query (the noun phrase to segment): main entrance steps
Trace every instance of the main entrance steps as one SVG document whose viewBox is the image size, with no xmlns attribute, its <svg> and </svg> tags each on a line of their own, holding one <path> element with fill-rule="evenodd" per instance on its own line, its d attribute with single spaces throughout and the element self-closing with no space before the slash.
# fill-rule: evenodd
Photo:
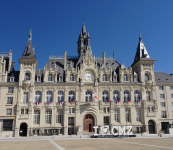
<svg viewBox="0 0 173 150">
<path fill-rule="evenodd" d="M 83 135 L 93 135 L 95 133 L 93 132 L 84 132 Z"/>
</svg>

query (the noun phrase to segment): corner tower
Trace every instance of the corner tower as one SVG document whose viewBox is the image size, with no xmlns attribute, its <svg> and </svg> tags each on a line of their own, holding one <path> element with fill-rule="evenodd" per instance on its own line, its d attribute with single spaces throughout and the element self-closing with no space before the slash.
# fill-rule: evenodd
<svg viewBox="0 0 173 150">
<path fill-rule="evenodd" d="M 87 34 L 84 21 L 83 19 L 83 24 L 81 32 L 79 35 L 78 42 L 77 41 L 78 47 L 78 52 L 79 56 L 85 55 L 86 54 L 86 50 L 90 50 L 91 52 L 90 40 L 89 31 Z"/>
</svg>

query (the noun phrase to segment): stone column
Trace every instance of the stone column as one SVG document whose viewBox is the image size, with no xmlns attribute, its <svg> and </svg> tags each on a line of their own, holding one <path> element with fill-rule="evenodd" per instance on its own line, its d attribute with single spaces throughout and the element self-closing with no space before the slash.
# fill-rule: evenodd
<svg viewBox="0 0 173 150">
<path fill-rule="evenodd" d="M 132 125 L 133 124 L 137 123 L 136 122 L 136 107 L 131 107 L 130 117 Z"/>
<path fill-rule="evenodd" d="M 63 111 L 64 115 L 64 135 L 68 135 L 68 103 L 66 100 L 64 103 L 64 107 Z"/>
<path fill-rule="evenodd" d="M 53 106 L 55 106 L 57 101 L 57 92 L 55 88 L 54 87 L 53 96 Z"/>
<path fill-rule="evenodd" d="M 46 101 L 46 95 L 45 88 L 43 88 L 42 91 L 42 102 L 41 100 L 42 106 L 44 106 L 44 104 Z"/>
<path fill-rule="evenodd" d="M 54 77 L 54 82 L 57 82 L 57 74 L 55 74 Z"/>
<path fill-rule="evenodd" d="M 124 91 L 122 89 L 120 92 L 120 98 L 119 96 L 120 100 L 120 103 L 119 104 L 123 105 L 124 103 Z"/>
<path fill-rule="evenodd" d="M 19 137 L 19 128 L 15 128 L 15 135 L 13 136 L 18 137 Z"/>
<path fill-rule="evenodd" d="M 55 114 L 56 108 L 52 108 L 51 111 L 52 109 L 52 114 L 51 123 L 51 127 L 55 127 L 56 115 Z"/>
<path fill-rule="evenodd" d="M 44 127 L 45 123 L 45 108 L 43 107 L 41 107 L 40 112 L 40 127 Z"/>
<path fill-rule="evenodd" d="M 111 105 L 110 110 L 110 125 L 114 124 L 115 120 L 114 122 L 114 103 L 112 99 L 110 102 L 111 103 L 110 107 Z"/>
<path fill-rule="evenodd" d="M 123 107 L 120 107 L 119 112 L 120 110 L 120 123 L 121 125 L 125 125 L 126 124 L 125 117 L 125 107 L 121 106 Z"/>
</svg>

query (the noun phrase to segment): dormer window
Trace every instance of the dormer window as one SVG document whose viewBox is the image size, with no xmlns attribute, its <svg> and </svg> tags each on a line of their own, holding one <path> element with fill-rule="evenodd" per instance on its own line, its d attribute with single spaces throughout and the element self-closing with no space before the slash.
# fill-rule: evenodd
<svg viewBox="0 0 173 150">
<path fill-rule="evenodd" d="M 41 82 L 41 76 L 37 76 L 37 82 Z"/>
<path fill-rule="evenodd" d="M 49 74 L 48 77 L 48 81 L 52 81 L 52 74 Z"/>
<path fill-rule="evenodd" d="M 30 80 L 30 74 L 29 73 L 25 73 L 24 81 L 25 80 Z"/>
<path fill-rule="evenodd" d="M 124 74 L 124 81 L 128 81 L 128 78 L 126 74 Z"/>
<path fill-rule="evenodd" d="M 113 82 L 117 82 L 117 76 L 113 76 Z"/>
<path fill-rule="evenodd" d="M 105 73 L 103 76 L 103 81 L 107 81 L 107 75 Z"/>
<path fill-rule="evenodd" d="M 63 82 L 63 77 L 61 76 L 59 76 L 59 82 Z"/>
<path fill-rule="evenodd" d="M 14 77 L 10 77 L 10 82 L 14 82 Z"/>
<path fill-rule="evenodd" d="M 134 82 L 137 82 L 137 76 L 134 76 Z"/>
<path fill-rule="evenodd" d="M 145 75 L 145 81 L 149 80 L 149 76 L 146 72 Z"/>
<path fill-rule="evenodd" d="M 74 75 L 72 74 L 70 74 L 70 81 L 74 81 Z"/>
</svg>

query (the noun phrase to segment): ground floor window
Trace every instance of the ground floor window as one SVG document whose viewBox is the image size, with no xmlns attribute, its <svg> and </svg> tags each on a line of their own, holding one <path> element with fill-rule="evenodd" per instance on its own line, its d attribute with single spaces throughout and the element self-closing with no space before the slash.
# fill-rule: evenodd
<svg viewBox="0 0 173 150">
<path fill-rule="evenodd" d="M 56 123 L 60 123 L 61 125 L 63 122 L 63 110 L 57 110 L 57 114 Z"/>
<path fill-rule="evenodd" d="M 104 125 L 109 125 L 109 117 L 104 117 Z"/>
<path fill-rule="evenodd" d="M 68 128 L 68 135 L 70 135 L 74 134 L 74 128 Z"/>
<path fill-rule="evenodd" d="M 73 117 L 69 117 L 68 120 L 68 125 L 70 126 L 74 126 L 74 118 Z"/>
<path fill-rule="evenodd" d="M 7 120 L 3 120 L 3 131 L 12 131 L 13 124 L 13 120 L 11 119 Z"/>
<path fill-rule="evenodd" d="M 40 110 L 34 110 L 34 124 L 40 124 Z"/>
<path fill-rule="evenodd" d="M 45 115 L 45 123 L 47 123 L 51 124 L 52 111 L 50 110 L 46 110 Z"/>
</svg>

